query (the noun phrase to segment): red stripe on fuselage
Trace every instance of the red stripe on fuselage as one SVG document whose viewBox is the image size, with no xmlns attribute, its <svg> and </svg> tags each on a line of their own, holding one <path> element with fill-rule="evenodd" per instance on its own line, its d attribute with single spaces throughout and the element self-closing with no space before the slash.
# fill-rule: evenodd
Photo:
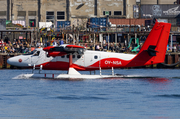
<svg viewBox="0 0 180 119">
<path fill-rule="evenodd" d="M 103 59 L 99 61 L 98 61 L 91 65 L 86 67 L 75 64 L 72 64 L 71 67 L 76 68 L 74 69 L 84 71 L 87 70 L 85 71 L 92 70 L 99 70 L 99 67 L 101 67 L 101 69 L 111 69 L 112 67 L 115 68 L 119 68 L 124 67 L 130 62 L 128 61 L 123 60 L 116 58 L 105 58 L 107 59 Z M 55 62 L 49 62 L 41 64 L 42 66 L 43 64 L 43 69 L 48 70 L 68 70 L 69 68 L 69 62 L 57 61 Z"/>
<path fill-rule="evenodd" d="M 113 67 L 114 68 L 119 68 L 124 67 L 130 62 L 128 61 L 117 58 L 106 58 L 104 59 L 103 59 L 97 62 L 90 66 L 91 67 L 101 67 L 101 69 L 109 69 Z"/>
</svg>

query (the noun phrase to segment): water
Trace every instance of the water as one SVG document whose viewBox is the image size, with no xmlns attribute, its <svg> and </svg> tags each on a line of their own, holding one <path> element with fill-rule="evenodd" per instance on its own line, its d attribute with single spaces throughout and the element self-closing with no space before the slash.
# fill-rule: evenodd
<svg viewBox="0 0 180 119">
<path fill-rule="evenodd" d="M 127 70 L 125 69 L 119 70 L 119 69 L 114 71 L 116 73 L 123 74 L 127 75 L 127 74 L 144 76 L 144 78 L 128 78 L 106 79 L 84 80 L 77 80 L 75 81 L 71 80 L 67 81 L 63 80 L 35 79 L 12 79 L 20 74 L 25 73 L 30 73 L 32 70 L 0 70 L 0 113 L 0 118 L 3 119 L 60 119 L 58 118 L 67 119 L 98 119 L 121 118 L 130 119 L 134 118 L 141 119 L 162 119 L 175 119 L 180 118 L 180 112 L 179 114 L 180 106 L 180 70 L 176 69 L 131 69 Z M 155 78 L 146 78 L 146 76 L 151 76 Z"/>
</svg>

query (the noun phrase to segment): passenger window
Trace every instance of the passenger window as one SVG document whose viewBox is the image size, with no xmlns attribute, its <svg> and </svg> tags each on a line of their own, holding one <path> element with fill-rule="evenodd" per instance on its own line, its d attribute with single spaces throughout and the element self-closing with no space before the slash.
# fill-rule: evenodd
<svg viewBox="0 0 180 119">
<path fill-rule="evenodd" d="M 50 57 L 48 54 L 45 56 Z"/>
<path fill-rule="evenodd" d="M 82 55 L 77 55 L 78 60 L 81 56 Z"/>
<path fill-rule="evenodd" d="M 62 58 L 66 57 L 64 56 L 64 55 L 60 57 Z"/>
<path fill-rule="evenodd" d="M 95 54 L 94 59 L 98 59 L 98 56 L 96 55 Z"/>
<path fill-rule="evenodd" d="M 37 51 L 34 55 L 33 53 L 33 56 L 39 56 L 40 52 L 41 51 Z"/>
<path fill-rule="evenodd" d="M 46 55 L 49 59 L 50 55 L 49 57 L 48 52 L 46 52 Z"/>
<path fill-rule="evenodd" d="M 69 58 L 69 55 L 65 56 L 68 58 Z"/>
<path fill-rule="evenodd" d="M 73 55 L 73 58 L 75 58 L 75 55 Z"/>
</svg>

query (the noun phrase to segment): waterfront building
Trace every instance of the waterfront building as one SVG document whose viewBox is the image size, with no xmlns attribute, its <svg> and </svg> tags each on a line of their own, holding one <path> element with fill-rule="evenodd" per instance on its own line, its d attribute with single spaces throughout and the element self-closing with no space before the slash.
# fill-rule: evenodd
<svg viewBox="0 0 180 119">
<path fill-rule="evenodd" d="M 123 19 L 123 18 L 130 19 L 135 18 L 139 18 L 141 17 L 134 16 L 134 5 L 138 5 L 157 4 L 177 4 L 177 1 L 169 0 L 150 0 L 152 1 L 146 0 L 95 0 L 1 0 L 0 2 L 1 6 L 0 11 L 0 19 L 4 18 L 5 19 L 10 20 L 21 21 L 25 21 L 25 26 L 37 27 L 39 26 L 39 22 L 52 22 L 55 28 L 55 26 L 57 21 L 69 21 L 75 26 L 87 21 L 88 18 L 95 17 L 105 17 L 109 16 L 110 18 Z"/>
<path fill-rule="evenodd" d="M 1 0 L 0 2 L 1 6 L 0 11 L 0 19 L 10 20 L 14 23 L 18 23 L 26 27 L 39 27 L 39 22 L 52 22 L 52 28 L 58 31 L 59 26 L 63 27 L 65 25 L 69 25 L 75 27 L 79 26 L 88 27 L 87 23 L 91 22 L 90 20 L 93 18 L 106 18 L 106 22 L 105 26 L 111 27 L 112 26 L 118 27 L 139 26 L 143 27 L 152 24 L 146 21 L 152 21 L 153 16 L 148 17 L 145 13 L 151 11 L 147 9 L 147 6 L 161 6 L 166 5 L 166 8 L 170 8 L 170 6 L 179 6 L 179 0 L 150 0 L 152 1 L 146 0 Z M 103 39 L 111 38 L 107 41 L 114 42 L 124 42 L 127 38 L 127 34 L 124 35 L 120 33 L 111 33 L 109 38 L 107 35 L 103 35 Z M 179 22 L 178 18 L 174 16 L 173 17 L 169 15 L 168 17 L 155 17 L 160 20 L 164 20 L 173 24 L 172 30 L 178 31 L 179 27 L 177 26 Z M 94 23 L 101 24 L 97 19 L 95 19 Z M 137 28 L 133 30 L 140 31 L 142 30 Z M 65 22 L 68 23 L 69 24 L 65 24 Z M 158 12 L 155 13 L 158 14 Z M 145 14 L 145 16 L 142 15 Z"/>
</svg>

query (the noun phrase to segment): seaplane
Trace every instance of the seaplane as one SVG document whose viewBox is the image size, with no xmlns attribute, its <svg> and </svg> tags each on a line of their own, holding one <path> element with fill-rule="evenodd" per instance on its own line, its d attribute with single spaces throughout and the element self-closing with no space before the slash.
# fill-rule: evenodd
<svg viewBox="0 0 180 119">
<path fill-rule="evenodd" d="M 142 47 L 137 54 L 132 54 L 118 53 L 98 51 L 86 50 L 86 48 L 82 46 L 68 44 L 64 44 L 59 46 L 49 46 L 42 49 L 36 50 L 29 54 L 12 57 L 7 60 L 8 64 L 16 66 L 25 67 L 33 67 L 33 69 L 39 68 L 39 73 L 24 74 L 23 73 L 23 77 L 56 78 L 81 78 L 85 79 L 89 78 L 94 79 L 98 78 L 119 77 L 118 75 L 114 74 L 114 69 L 120 68 L 133 67 L 143 66 L 156 64 L 164 62 L 169 36 L 171 25 L 170 23 L 158 22 L 156 21 L 152 29 Z M 67 74 L 40 73 L 43 70 L 66 70 Z M 80 74 L 79 71 L 93 71 L 95 70 L 99 70 L 101 74 L 97 75 L 88 75 Z M 104 69 L 112 69 L 112 75 L 102 75 L 100 71 Z"/>
</svg>

